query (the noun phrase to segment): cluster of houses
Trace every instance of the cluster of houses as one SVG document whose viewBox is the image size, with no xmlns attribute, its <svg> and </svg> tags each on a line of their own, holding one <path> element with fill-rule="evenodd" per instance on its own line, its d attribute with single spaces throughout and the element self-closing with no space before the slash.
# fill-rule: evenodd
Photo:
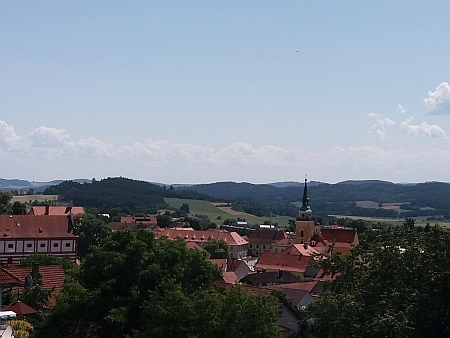
<svg viewBox="0 0 450 338">
<path fill-rule="evenodd" d="M 197 250 L 203 250 L 202 246 L 210 239 L 223 240 L 229 245 L 230 254 L 228 259 L 211 259 L 212 263 L 216 264 L 223 274 L 223 281 L 217 285 L 226 288 L 238 283 L 252 292 L 256 290 L 269 293 L 282 288 L 297 308 L 304 308 L 320 293 L 324 281 L 329 278 L 317 266 L 318 257 L 330 255 L 349 255 L 352 247 L 358 245 L 358 236 L 355 229 L 340 228 L 336 223 L 326 228 L 313 218 L 307 194 L 307 183 L 305 179 L 302 205 L 295 223 L 296 229 L 295 234 L 289 234 L 280 229 L 268 228 L 260 228 L 243 237 L 236 232 L 221 229 L 195 230 L 182 224 L 177 224 L 173 227 L 163 229 L 158 227 L 156 217 L 148 216 L 141 217 L 135 216 L 122 217 L 120 222 L 110 223 L 112 231 L 124 229 L 136 230 L 141 229 L 152 231 L 159 237 L 166 237 L 170 239 L 181 238 L 186 242 L 188 247 Z M 70 230 L 73 225 L 74 214 L 85 213 L 82 207 L 35 206 L 25 215 L 0 215 L 0 287 L 17 287 L 31 271 L 21 271 L 17 266 L 20 260 L 34 253 L 45 253 L 61 257 L 69 257 L 73 262 L 77 261 L 77 237 Z M 279 320 L 280 327 L 290 331 L 297 329 L 296 311 L 287 304 L 283 304 L 282 313 Z M 46 272 L 47 267 L 41 267 L 44 276 L 52 273 L 56 276 L 63 276 L 63 272 Z M 48 283 L 53 283 L 50 278 Z"/>
</svg>

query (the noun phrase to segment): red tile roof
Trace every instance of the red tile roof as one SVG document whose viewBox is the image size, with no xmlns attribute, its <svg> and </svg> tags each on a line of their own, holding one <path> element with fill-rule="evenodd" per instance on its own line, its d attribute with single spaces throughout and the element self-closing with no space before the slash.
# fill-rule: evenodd
<svg viewBox="0 0 450 338">
<path fill-rule="evenodd" d="M 156 225 L 157 223 L 157 218 L 154 216 L 122 216 L 121 218 L 121 222 L 124 223 L 135 223 L 149 225 Z"/>
<path fill-rule="evenodd" d="M 223 281 L 224 279 L 225 283 L 232 284 L 237 284 L 239 280 L 238 276 L 233 272 L 231 271 L 227 272 L 223 272 Z"/>
<path fill-rule="evenodd" d="M 42 238 L 71 238 L 75 237 L 72 233 L 68 233 L 68 215 L 40 215 L 36 216 L 30 215 L 0 215 L 0 238 L 4 239 L 29 238 L 33 238 L 37 239 Z"/>
<path fill-rule="evenodd" d="M 304 273 L 312 258 L 311 256 L 295 255 L 291 255 L 280 253 L 262 252 L 260 257 L 255 267 L 259 269 L 281 270 L 286 271 L 300 273 Z"/>
<path fill-rule="evenodd" d="M 293 244 L 282 252 L 282 254 L 300 255 L 307 256 L 313 256 L 318 254 L 319 252 L 311 246 L 310 245 L 300 244 Z"/>
<path fill-rule="evenodd" d="M 333 242 L 338 243 L 336 242 L 347 243 L 354 243 L 357 232 L 356 229 L 348 229 L 340 228 L 336 229 L 328 228 L 322 228 L 321 230 L 321 234 L 324 238 L 325 240 L 329 242 Z"/>
<path fill-rule="evenodd" d="M 17 276 L 11 272 L 1 267 L 0 268 L 0 284 L 1 286 L 14 285 L 21 285 L 24 283 L 24 279 L 21 279 Z"/>
<path fill-rule="evenodd" d="M 284 231 L 276 229 L 259 229 L 250 233 L 248 237 L 249 243 L 273 243 L 280 240 L 289 238 L 287 234 Z"/>
<path fill-rule="evenodd" d="M 20 301 L 16 301 L 6 306 L 5 306 L 0 310 L 3 311 L 12 311 L 19 315 L 33 314 L 38 312 L 36 310 L 24 303 Z"/>
<path fill-rule="evenodd" d="M 227 271 L 227 259 L 209 259 L 209 261 L 215 265 L 224 273 Z"/>
<path fill-rule="evenodd" d="M 68 212 L 68 207 L 64 206 L 48 206 L 48 213 L 47 215 L 66 215 L 70 212 Z M 46 213 L 47 206 L 33 206 L 28 213 L 28 215 L 46 215 Z M 84 208 L 82 207 L 71 207 L 71 212 L 73 215 L 80 214 L 84 214 L 85 212 Z"/>
<path fill-rule="evenodd" d="M 58 265 L 53 266 L 39 266 L 39 273 L 42 277 L 42 283 L 41 287 L 47 289 L 55 288 L 55 293 L 59 293 L 64 282 L 65 274 L 63 268 Z M 27 276 L 31 274 L 31 267 L 16 267 L 12 266 L 5 269 L 16 276 L 21 280 L 24 281 Z"/>
<path fill-rule="evenodd" d="M 161 232 L 159 236 L 165 236 L 170 239 L 174 239 L 178 236 L 188 242 L 190 241 L 198 243 L 205 242 L 210 238 L 218 240 L 224 240 L 228 245 L 232 246 L 243 245 L 248 244 L 248 242 L 235 232 L 229 232 L 225 230 L 221 229 L 209 229 L 205 231 L 199 230 L 186 230 L 183 228 L 169 228 Z"/>
</svg>

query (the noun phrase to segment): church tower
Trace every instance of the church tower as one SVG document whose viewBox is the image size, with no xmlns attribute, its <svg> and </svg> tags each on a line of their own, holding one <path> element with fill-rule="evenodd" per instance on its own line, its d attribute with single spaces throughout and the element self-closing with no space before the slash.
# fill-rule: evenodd
<svg viewBox="0 0 450 338">
<path fill-rule="evenodd" d="M 295 223 L 296 227 L 295 243 L 298 244 L 305 243 L 313 236 L 314 232 L 314 222 L 312 218 L 312 211 L 309 205 L 309 199 L 307 193 L 307 179 L 305 178 L 303 194 L 302 205 L 299 211 L 299 215 Z"/>
</svg>

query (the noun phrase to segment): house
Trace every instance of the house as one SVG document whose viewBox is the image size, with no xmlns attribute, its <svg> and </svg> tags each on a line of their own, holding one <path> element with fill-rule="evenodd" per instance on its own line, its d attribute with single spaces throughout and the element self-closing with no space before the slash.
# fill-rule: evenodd
<svg viewBox="0 0 450 338">
<path fill-rule="evenodd" d="M 33 206 L 28 213 L 28 215 L 66 215 L 70 214 L 74 215 L 81 214 L 85 214 L 85 211 L 83 207 L 78 207 L 54 206 L 46 205 L 44 206 Z"/>
<path fill-rule="evenodd" d="M 4 265 L 9 264 L 17 264 L 22 259 L 30 255 L 37 253 L 44 253 L 54 255 L 61 258 L 68 257 L 75 263 L 77 254 L 78 237 L 70 232 L 73 225 L 73 218 L 69 215 L 0 215 L 0 264 Z"/>
<path fill-rule="evenodd" d="M 283 230 L 273 229 L 260 229 L 262 228 L 256 230 L 249 234 L 248 238 L 249 246 L 249 255 L 259 257 L 262 252 L 268 252 L 272 251 L 272 246 L 279 241 L 285 239 L 289 239 L 289 237 Z"/>
<path fill-rule="evenodd" d="M 351 253 L 351 248 L 359 243 L 358 237 L 356 229 L 339 228 L 337 223 L 333 223 L 330 229 L 322 226 L 320 222 L 312 219 L 312 211 L 309 205 L 309 199 L 307 193 L 307 180 L 305 179 L 302 203 L 297 220 L 295 221 L 296 231 L 294 243 L 301 244 L 306 243 L 320 252 L 325 254 L 348 255 Z"/>
<path fill-rule="evenodd" d="M 310 291 L 299 288 L 288 287 L 292 284 L 281 284 L 279 285 L 274 285 L 266 286 L 267 289 L 276 290 L 283 290 L 287 296 L 292 300 L 292 304 L 299 309 L 303 309 L 307 307 L 314 299 Z M 304 284 L 302 283 L 294 283 L 297 284 Z"/>
<path fill-rule="evenodd" d="M 133 226 L 132 230 L 141 229 L 150 230 L 154 227 L 157 226 L 157 218 L 154 216 L 122 216 L 120 222 L 126 225 L 129 227 Z"/>
<path fill-rule="evenodd" d="M 251 271 L 247 264 L 242 260 L 233 259 L 229 258 L 230 259 L 209 259 L 209 261 L 216 265 L 220 269 L 222 273 L 223 280 L 227 283 L 232 284 L 236 284 L 243 278 L 248 275 Z M 190 242 L 194 244 L 196 243 Z"/>
<path fill-rule="evenodd" d="M 305 243 L 303 244 L 294 244 L 289 247 L 280 253 L 274 252 L 263 252 L 254 267 L 258 270 L 273 272 L 282 271 L 291 273 L 300 278 L 302 281 L 312 273 L 308 271 L 314 268 L 314 263 L 318 258 L 319 252 Z"/>
<path fill-rule="evenodd" d="M 231 232 L 221 229 L 195 230 L 191 228 L 167 228 L 158 235 L 161 236 L 165 236 L 171 240 L 179 237 L 183 239 L 187 242 L 194 242 L 201 246 L 209 239 L 223 240 L 230 246 L 230 258 L 241 259 L 247 256 L 248 246 L 248 242 L 235 232 Z"/>
</svg>

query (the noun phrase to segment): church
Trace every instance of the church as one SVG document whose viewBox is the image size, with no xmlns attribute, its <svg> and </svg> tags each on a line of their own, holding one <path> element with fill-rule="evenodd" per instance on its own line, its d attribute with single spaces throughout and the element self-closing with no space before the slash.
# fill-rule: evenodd
<svg viewBox="0 0 450 338">
<path fill-rule="evenodd" d="M 307 179 L 305 179 L 303 192 L 302 205 L 299 211 L 299 215 L 295 223 L 296 232 L 295 235 L 295 243 L 308 245 L 315 248 L 318 251 L 325 254 L 350 255 L 352 247 L 358 245 L 359 243 L 358 237 L 356 229 L 342 228 L 335 222 L 329 227 L 323 227 L 320 222 L 312 218 L 312 211 L 309 202 L 308 194 Z"/>
</svg>

